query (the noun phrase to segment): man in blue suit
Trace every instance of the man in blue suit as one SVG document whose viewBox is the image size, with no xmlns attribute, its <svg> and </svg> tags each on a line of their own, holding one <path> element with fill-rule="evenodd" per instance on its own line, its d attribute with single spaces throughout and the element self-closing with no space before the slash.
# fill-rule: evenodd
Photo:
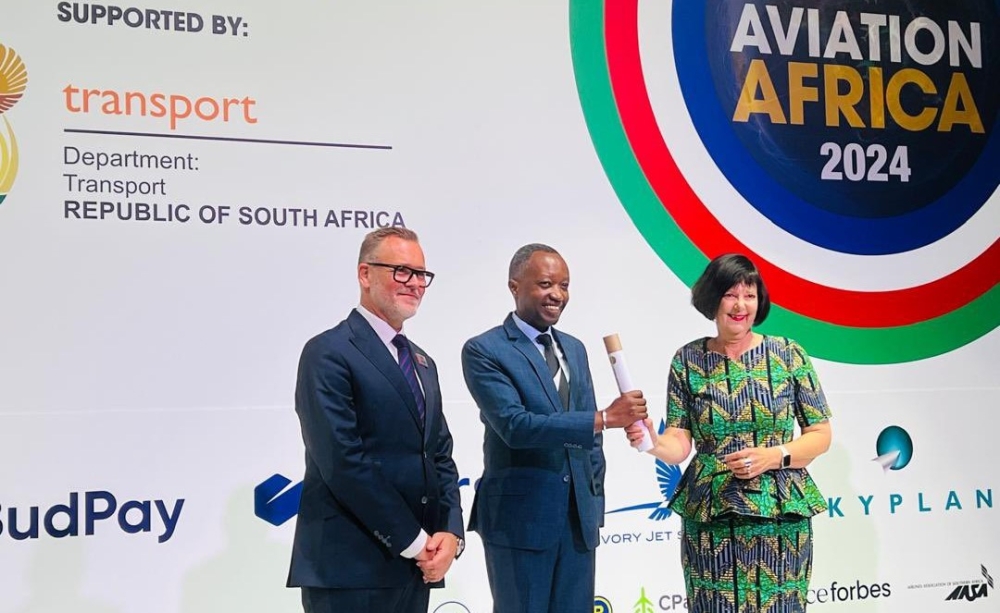
<svg viewBox="0 0 1000 613">
<path fill-rule="evenodd" d="M 532 243 L 516 251 L 510 264 L 508 285 L 517 309 L 501 325 L 469 340 L 463 348 L 462 361 L 466 383 L 479 408 L 484 426 L 484 472 L 476 493 L 469 528 L 482 536 L 495 613 L 581 613 L 594 610 L 595 550 L 603 523 L 605 462 L 602 447 L 602 430 L 629 425 L 647 414 L 641 391 L 621 395 L 608 408 L 598 412 L 585 348 L 579 340 L 553 328 L 569 300 L 569 273 L 566 263 L 552 247 Z"/>
<path fill-rule="evenodd" d="M 384 228 L 368 234 L 362 243 L 358 264 L 361 303 L 343 322 L 310 340 L 302 350 L 296 390 L 296 408 L 305 445 L 305 473 L 288 583 L 301 588 L 305 613 L 386 612 L 427 613 L 430 584 L 439 583 L 464 544 L 457 468 L 452 459 L 452 438 L 445 420 L 435 361 L 403 335 L 403 322 L 414 315 L 434 274 L 425 270 L 424 256 L 415 233 L 403 228 Z"/>
</svg>

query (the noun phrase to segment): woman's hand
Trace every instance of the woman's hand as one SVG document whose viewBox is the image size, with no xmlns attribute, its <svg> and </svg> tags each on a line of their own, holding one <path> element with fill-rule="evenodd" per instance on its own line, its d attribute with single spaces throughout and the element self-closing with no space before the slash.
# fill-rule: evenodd
<svg viewBox="0 0 1000 613">
<path fill-rule="evenodd" d="M 780 450 L 776 447 L 750 447 L 724 456 L 722 460 L 735 477 L 742 479 L 752 479 L 767 471 L 780 468 L 782 455 Z"/>
<path fill-rule="evenodd" d="M 644 431 L 642 426 L 639 422 L 635 422 L 625 428 L 625 432 L 630 444 L 633 448 L 637 448 L 643 439 Z M 656 431 L 653 427 L 652 422 L 649 418 L 645 418 L 642 423 L 648 431 L 654 448 L 655 448 L 658 437 Z"/>
<path fill-rule="evenodd" d="M 658 434 L 651 420 L 647 418 L 642 423 L 648 431 L 653 445 L 647 453 L 669 464 L 679 464 L 688 458 L 692 448 L 690 431 L 674 427 L 667 427 L 663 432 Z M 643 437 L 642 425 L 633 424 L 625 428 L 626 434 L 632 447 L 637 448 L 641 442 Z"/>
</svg>

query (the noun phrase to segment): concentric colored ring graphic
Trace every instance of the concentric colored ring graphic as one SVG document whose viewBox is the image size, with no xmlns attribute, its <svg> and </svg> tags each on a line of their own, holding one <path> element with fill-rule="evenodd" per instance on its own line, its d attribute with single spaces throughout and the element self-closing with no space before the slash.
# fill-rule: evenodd
<svg viewBox="0 0 1000 613">
<path fill-rule="evenodd" d="M 994 241 L 982 254 L 947 276 L 919 286 L 889 291 L 853 291 L 821 285 L 790 273 L 756 253 L 722 225 L 703 204 L 677 166 L 661 134 L 649 100 L 641 67 L 638 39 L 638 0 L 595 1 L 571 0 L 570 25 L 573 62 L 583 112 L 599 158 L 618 197 L 640 232 L 670 269 L 690 286 L 713 256 L 729 252 L 743 252 L 755 260 L 768 283 L 775 306 L 764 329 L 798 338 L 818 357 L 849 363 L 892 363 L 921 359 L 953 350 L 993 330 L 1000 321 L 1000 241 Z"/>
<path fill-rule="evenodd" d="M 888 217 L 856 217 L 837 214 L 817 207 L 787 190 L 761 169 L 738 139 L 717 99 L 708 56 L 705 52 L 704 33 L 712 30 L 706 22 L 705 2 L 678 2 L 673 5 L 675 25 L 673 33 L 679 78 L 686 103 L 700 137 L 717 165 L 752 205 L 774 223 L 796 236 L 818 246 L 839 252 L 866 255 L 883 255 L 916 249 L 940 240 L 962 225 L 978 211 L 995 190 L 1000 179 L 1000 138 L 991 138 L 973 166 L 959 183 L 938 199 L 907 214 Z M 616 38 L 616 55 L 626 50 L 631 41 Z M 648 118 L 635 117 L 636 127 L 648 124 Z M 650 170 L 654 172 L 663 165 L 650 159 Z"/>
</svg>

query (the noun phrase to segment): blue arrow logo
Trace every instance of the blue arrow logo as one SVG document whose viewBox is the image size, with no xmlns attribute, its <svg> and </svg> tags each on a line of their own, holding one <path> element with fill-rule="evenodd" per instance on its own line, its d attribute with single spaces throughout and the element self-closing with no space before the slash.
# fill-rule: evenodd
<svg viewBox="0 0 1000 613">
<path fill-rule="evenodd" d="M 658 501 L 629 506 L 607 511 L 608 514 L 633 511 L 643 509 L 653 509 L 649 516 L 650 520 L 663 521 L 673 514 L 668 505 L 681 480 L 682 473 L 678 465 L 668 464 L 658 458 L 655 463 L 657 479 L 662 498 Z M 666 427 L 666 422 L 662 419 L 657 432 L 662 435 Z"/>
</svg>

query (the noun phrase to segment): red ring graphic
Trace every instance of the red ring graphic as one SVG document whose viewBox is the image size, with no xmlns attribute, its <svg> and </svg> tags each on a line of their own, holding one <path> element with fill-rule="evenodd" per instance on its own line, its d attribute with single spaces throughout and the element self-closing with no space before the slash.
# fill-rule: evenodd
<svg viewBox="0 0 1000 613">
<path fill-rule="evenodd" d="M 664 207 L 688 238 L 709 258 L 723 253 L 738 252 L 750 256 L 759 267 L 775 303 L 794 312 L 829 323 L 866 328 L 905 326 L 944 315 L 967 304 L 992 288 L 996 274 L 1000 267 L 1000 241 L 995 241 L 982 253 L 963 267 L 944 277 L 922 285 L 892 291 L 855 291 L 829 287 L 804 279 L 786 271 L 759 255 L 729 232 L 702 203 L 678 168 L 662 136 L 650 103 L 642 70 L 638 39 L 638 0 L 605 3 L 605 32 L 608 66 L 612 89 L 624 129 L 637 161 L 651 187 Z"/>
</svg>

